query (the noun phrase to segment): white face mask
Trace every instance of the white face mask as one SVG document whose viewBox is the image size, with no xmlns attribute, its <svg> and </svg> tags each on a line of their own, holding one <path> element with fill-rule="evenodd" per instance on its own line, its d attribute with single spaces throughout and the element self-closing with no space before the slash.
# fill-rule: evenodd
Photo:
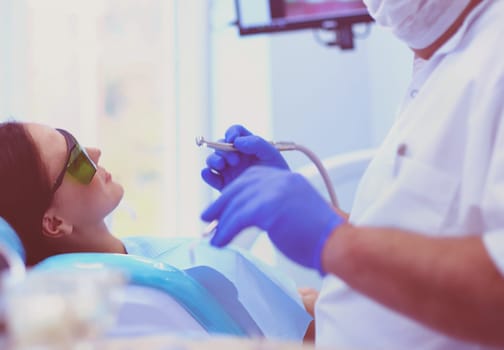
<svg viewBox="0 0 504 350">
<path fill-rule="evenodd" d="M 428 47 L 438 39 L 454 22 L 468 5 L 471 0 L 364 0 L 371 16 L 375 19 L 378 24 L 391 29 L 396 36 L 402 40 L 409 46 L 414 49 L 420 49 Z"/>
</svg>

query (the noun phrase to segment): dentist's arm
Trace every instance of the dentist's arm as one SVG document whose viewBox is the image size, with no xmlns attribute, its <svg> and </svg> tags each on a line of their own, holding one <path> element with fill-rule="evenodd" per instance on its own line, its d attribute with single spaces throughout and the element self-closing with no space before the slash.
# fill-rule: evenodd
<svg viewBox="0 0 504 350">
<path fill-rule="evenodd" d="M 476 236 L 456 238 L 436 238 L 398 230 L 363 227 L 356 227 L 347 223 L 336 228 L 329 237 L 324 247 L 322 255 L 322 266 L 325 271 L 336 275 L 346 281 L 350 286 L 380 303 L 406 315 L 432 328 L 458 338 L 498 346 L 504 346 L 504 279 L 490 259 L 480 238 Z"/>
<path fill-rule="evenodd" d="M 370 298 L 423 324 L 451 336 L 481 343 L 504 346 L 504 279 L 490 260 L 479 237 L 445 238 L 436 238 L 396 229 L 356 227 L 348 223 L 342 215 L 338 214 L 302 176 L 285 170 L 256 166 L 248 169 L 225 188 L 220 197 L 203 212 L 202 219 L 206 221 L 219 220 L 217 231 L 211 242 L 214 246 L 224 246 L 245 228 L 255 226 L 267 231 L 270 238 L 280 251 L 301 265 L 339 276 L 351 286 Z"/>
</svg>

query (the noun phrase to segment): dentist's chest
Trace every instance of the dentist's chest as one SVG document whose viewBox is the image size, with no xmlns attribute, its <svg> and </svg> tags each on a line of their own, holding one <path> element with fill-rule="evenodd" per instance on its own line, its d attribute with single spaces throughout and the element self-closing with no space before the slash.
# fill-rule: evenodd
<svg viewBox="0 0 504 350">
<path fill-rule="evenodd" d="M 426 86 L 409 100 L 396 123 L 383 143 L 362 179 L 357 192 L 350 220 L 356 224 L 386 227 L 395 227 L 430 234 L 460 230 L 456 222 L 463 210 L 460 206 L 460 199 L 467 166 L 467 148 L 473 137 L 469 108 L 465 101 L 470 100 L 470 93 L 461 82 L 459 89 L 446 90 L 444 86 Z"/>
</svg>

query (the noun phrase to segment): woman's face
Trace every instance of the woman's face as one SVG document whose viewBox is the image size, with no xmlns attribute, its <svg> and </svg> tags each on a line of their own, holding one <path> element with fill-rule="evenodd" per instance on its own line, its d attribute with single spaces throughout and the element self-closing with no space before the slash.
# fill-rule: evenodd
<svg viewBox="0 0 504 350">
<path fill-rule="evenodd" d="M 50 209 L 54 215 L 59 217 L 77 229 L 83 230 L 87 227 L 101 223 L 104 219 L 119 203 L 123 195 L 123 189 L 121 185 L 113 181 L 111 176 L 99 163 L 101 152 L 98 148 L 85 148 L 89 156 L 97 166 L 97 170 L 89 184 L 82 184 L 70 175 L 66 173 L 60 187 L 56 189 Z M 65 167 L 69 152 L 65 138 L 59 131 L 44 125 L 31 123 L 26 123 L 25 127 L 32 137 L 39 151 L 52 185 Z"/>
</svg>

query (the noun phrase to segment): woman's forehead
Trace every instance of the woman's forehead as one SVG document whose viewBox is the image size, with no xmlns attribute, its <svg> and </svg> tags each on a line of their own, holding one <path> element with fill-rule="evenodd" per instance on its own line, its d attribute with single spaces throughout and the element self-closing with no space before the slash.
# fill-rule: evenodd
<svg viewBox="0 0 504 350">
<path fill-rule="evenodd" d="M 31 136 L 40 153 L 41 158 L 49 173 L 50 178 L 53 179 L 57 177 L 66 158 L 66 142 L 63 136 L 57 131 L 55 129 L 45 125 L 34 123 L 26 123 L 25 128 Z"/>
</svg>

